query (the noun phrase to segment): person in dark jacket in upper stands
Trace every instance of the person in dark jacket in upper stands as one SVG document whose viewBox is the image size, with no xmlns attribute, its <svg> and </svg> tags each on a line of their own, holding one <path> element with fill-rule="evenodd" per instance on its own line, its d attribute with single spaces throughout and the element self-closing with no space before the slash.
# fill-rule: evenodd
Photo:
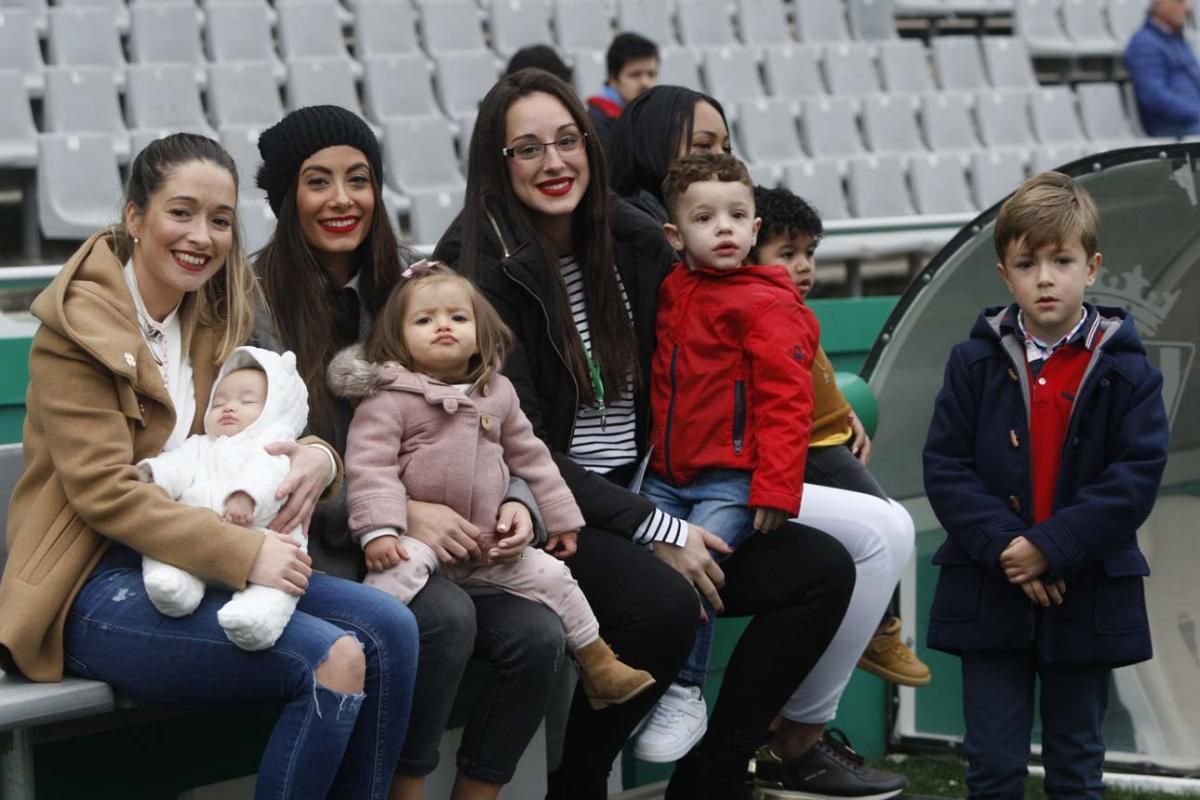
<svg viewBox="0 0 1200 800">
<path fill-rule="evenodd" d="M 1146 23 L 1131 39 L 1125 52 L 1124 60 L 1132 81 L 1140 118 L 1146 133 L 1152 136 L 1180 137 L 1200 134 L 1200 62 L 1183 33 L 1189 11 L 1189 0 L 1152 0 Z"/>
<path fill-rule="evenodd" d="M 660 64 L 659 50 L 654 42 L 636 33 L 624 32 L 614 38 L 606 54 L 607 82 L 599 93 L 587 98 L 588 113 L 602 145 L 607 147 L 614 122 L 621 114 L 626 105 L 657 83 Z"/>
</svg>

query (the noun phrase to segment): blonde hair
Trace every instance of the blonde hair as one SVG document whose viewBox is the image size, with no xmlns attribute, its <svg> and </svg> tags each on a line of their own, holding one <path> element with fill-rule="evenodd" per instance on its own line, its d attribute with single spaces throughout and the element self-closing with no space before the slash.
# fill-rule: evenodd
<svg viewBox="0 0 1200 800">
<path fill-rule="evenodd" d="M 1002 205 L 994 228 L 994 245 L 999 258 L 1002 262 L 1010 245 L 1018 242 L 1033 252 L 1050 244 L 1062 244 L 1077 236 L 1089 260 L 1097 252 L 1099 223 L 1097 209 L 1089 193 L 1066 175 L 1058 172 L 1043 172 L 1025 181 Z"/>
<path fill-rule="evenodd" d="M 394 288 L 384 305 L 364 346 L 364 354 L 367 360 L 378 363 L 393 361 L 414 372 L 418 372 L 404 336 L 404 321 L 412 295 L 419 288 L 440 283 L 452 283 L 462 287 L 471 301 L 475 319 L 477 353 L 471 358 L 465 382 L 485 384 L 500 369 L 512 344 L 512 333 L 496 311 L 473 283 L 444 264 L 433 263 L 418 274 L 403 281 Z"/>
</svg>

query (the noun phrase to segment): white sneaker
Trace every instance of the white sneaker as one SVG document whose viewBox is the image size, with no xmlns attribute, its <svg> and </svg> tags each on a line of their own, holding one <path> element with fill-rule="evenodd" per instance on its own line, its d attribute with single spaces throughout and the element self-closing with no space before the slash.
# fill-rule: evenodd
<svg viewBox="0 0 1200 800">
<path fill-rule="evenodd" d="M 634 755 L 640 760 L 657 763 L 668 763 L 676 761 L 688 753 L 705 734 L 707 727 L 707 708 L 699 687 L 690 687 L 672 683 L 644 721 L 634 747 Z"/>
</svg>

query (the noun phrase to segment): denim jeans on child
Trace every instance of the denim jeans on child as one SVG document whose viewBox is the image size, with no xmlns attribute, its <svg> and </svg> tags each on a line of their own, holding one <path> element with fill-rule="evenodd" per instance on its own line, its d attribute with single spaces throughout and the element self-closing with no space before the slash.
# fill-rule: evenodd
<svg viewBox="0 0 1200 800">
<path fill-rule="evenodd" d="M 751 476 L 742 470 L 713 469 L 703 472 L 687 486 L 673 486 L 654 473 L 647 472 L 641 488 L 641 494 L 652 501 L 661 511 L 708 530 L 736 549 L 753 534 L 753 512 L 748 506 Z M 709 620 L 698 629 L 692 652 L 676 680 L 686 685 L 703 686 L 707 674 L 716 612 L 703 595 L 701 599 Z M 722 554 L 713 553 L 714 560 L 721 561 L 726 557 Z"/>
<path fill-rule="evenodd" d="M 258 652 L 244 651 L 229 641 L 218 623 L 216 612 L 230 597 L 230 591 L 209 587 L 199 608 L 189 616 L 173 619 L 160 614 L 148 600 L 142 579 L 141 555 L 114 542 L 93 571 L 71 607 L 65 629 L 65 667 L 69 673 L 108 682 L 120 693 L 139 700 L 164 704 L 208 706 L 278 701 L 284 704 L 260 763 L 255 798 L 301 800 L 333 797 L 357 800 L 386 799 L 407 727 L 416 668 L 418 632 L 410 610 L 386 594 L 354 582 L 314 573 L 287 628 L 272 649 Z M 364 693 L 340 693 L 320 685 L 314 675 L 335 641 L 350 633 L 366 654 Z"/>
</svg>

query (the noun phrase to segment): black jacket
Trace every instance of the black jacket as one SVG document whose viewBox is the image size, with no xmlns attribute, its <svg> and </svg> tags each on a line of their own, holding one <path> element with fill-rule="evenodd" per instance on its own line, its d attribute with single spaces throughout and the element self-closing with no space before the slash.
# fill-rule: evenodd
<svg viewBox="0 0 1200 800">
<path fill-rule="evenodd" d="M 590 525 L 629 537 L 654 510 L 654 504 L 611 481 L 574 463 L 567 455 L 579 404 L 579 390 L 562 353 L 563 342 L 568 341 L 575 324 L 570 316 L 542 299 L 551 296 L 559 266 L 547 263 L 542 249 L 535 241 L 520 241 L 495 202 L 484 200 L 494 226 L 478 245 L 482 253 L 475 281 L 514 332 L 515 346 L 502 371 L 515 385 L 523 408 L 538 435 L 546 442 Z M 631 305 L 638 343 L 638 365 L 644 386 L 648 384 L 650 363 L 655 344 L 655 320 L 658 287 L 676 258 L 658 224 L 652 219 L 614 196 L 610 215 L 616 265 Z M 435 257 L 455 265 L 463 249 L 461 219 L 456 221 L 440 244 Z M 648 393 L 642 390 L 636 398 L 638 448 L 646 446 L 649 424 Z"/>
</svg>

